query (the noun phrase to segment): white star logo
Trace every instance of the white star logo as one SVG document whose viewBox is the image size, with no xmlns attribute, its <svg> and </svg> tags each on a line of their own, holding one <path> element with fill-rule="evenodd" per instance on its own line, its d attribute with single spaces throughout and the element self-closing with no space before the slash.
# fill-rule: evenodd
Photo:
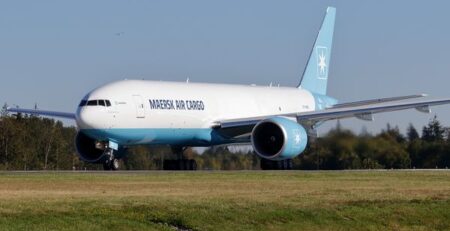
<svg viewBox="0 0 450 231">
<path fill-rule="evenodd" d="M 301 139 L 300 135 L 298 134 L 296 134 L 295 137 L 295 143 L 298 144 L 300 143 Z"/>
<path fill-rule="evenodd" d="M 319 62 L 318 64 L 320 68 L 320 71 L 321 75 L 324 75 L 325 73 L 326 68 L 325 70 L 326 66 L 327 68 L 326 62 L 326 58 L 324 53 L 322 50 L 322 52 L 319 56 Z"/>
</svg>

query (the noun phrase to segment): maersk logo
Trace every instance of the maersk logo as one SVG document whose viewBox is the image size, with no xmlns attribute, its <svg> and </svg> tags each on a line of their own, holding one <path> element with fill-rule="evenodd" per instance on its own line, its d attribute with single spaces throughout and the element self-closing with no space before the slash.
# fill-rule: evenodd
<svg viewBox="0 0 450 231">
<path fill-rule="evenodd" d="M 319 46 L 316 47 L 317 66 L 317 77 L 320 79 L 327 79 L 328 75 L 328 68 L 327 51 L 328 53 L 327 47 Z"/>
</svg>

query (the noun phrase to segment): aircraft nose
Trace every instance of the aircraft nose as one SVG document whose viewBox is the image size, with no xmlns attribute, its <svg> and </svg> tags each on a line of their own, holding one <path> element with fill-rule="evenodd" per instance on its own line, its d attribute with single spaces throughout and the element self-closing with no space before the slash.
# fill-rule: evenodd
<svg viewBox="0 0 450 231">
<path fill-rule="evenodd" d="M 98 122 L 96 118 L 95 113 L 92 109 L 93 108 L 89 108 L 83 107 L 85 108 L 80 108 L 77 112 L 76 123 L 77 121 L 77 126 L 81 129 L 90 129 L 95 128 L 98 126 Z"/>
</svg>

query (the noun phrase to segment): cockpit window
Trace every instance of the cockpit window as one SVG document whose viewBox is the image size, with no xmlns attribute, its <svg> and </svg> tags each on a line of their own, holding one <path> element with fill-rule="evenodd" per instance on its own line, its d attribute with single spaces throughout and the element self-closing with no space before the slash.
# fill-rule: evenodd
<svg viewBox="0 0 450 231">
<path fill-rule="evenodd" d="M 98 101 L 96 100 L 89 100 L 87 104 L 87 106 L 97 106 L 98 105 Z"/>
<path fill-rule="evenodd" d="M 102 100 L 92 100 L 86 101 L 88 100 L 82 100 L 79 105 L 80 107 L 89 106 L 98 106 L 109 107 L 111 106 L 111 102 L 109 100 L 105 100 L 101 99 Z"/>
</svg>

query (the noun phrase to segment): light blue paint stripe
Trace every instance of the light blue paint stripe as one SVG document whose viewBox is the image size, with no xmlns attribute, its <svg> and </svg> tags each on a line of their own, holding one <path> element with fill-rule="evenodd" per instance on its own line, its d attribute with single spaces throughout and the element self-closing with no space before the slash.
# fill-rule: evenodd
<svg viewBox="0 0 450 231">
<path fill-rule="evenodd" d="M 80 131 L 92 138 L 102 140 L 111 140 L 121 145 L 128 145 L 149 144 L 151 145 L 164 144 L 186 146 L 209 146 L 229 143 L 233 143 L 233 140 L 224 138 L 216 130 L 207 128 L 205 129 L 186 129 L 177 128 L 173 129 L 84 129 Z"/>
<path fill-rule="evenodd" d="M 334 98 L 330 97 L 326 95 L 323 95 L 312 93 L 314 98 L 315 104 L 315 109 L 316 111 L 323 110 L 329 108 L 338 103 L 338 100 Z"/>
</svg>

